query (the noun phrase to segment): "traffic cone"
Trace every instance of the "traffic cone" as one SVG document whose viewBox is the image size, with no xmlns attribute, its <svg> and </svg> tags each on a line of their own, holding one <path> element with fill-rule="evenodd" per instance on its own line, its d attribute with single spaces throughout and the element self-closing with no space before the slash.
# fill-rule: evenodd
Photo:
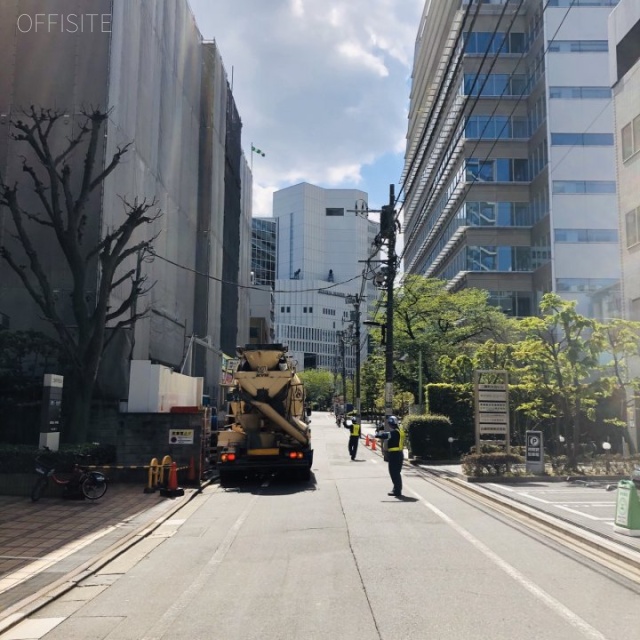
<svg viewBox="0 0 640 640">
<path fill-rule="evenodd" d="M 376 450 L 376 443 L 375 436 L 371 441 L 371 450 Z"/>
<path fill-rule="evenodd" d="M 188 473 L 188 479 L 190 483 L 195 483 L 196 481 L 196 474 L 194 458 L 192 455 L 189 462 Z"/>
<path fill-rule="evenodd" d="M 184 495 L 184 490 L 178 487 L 177 472 L 177 466 L 176 462 L 172 462 L 169 473 L 168 480 L 166 488 L 161 489 L 160 494 L 167 497 L 176 497 Z"/>
<path fill-rule="evenodd" d="M 365 440 L 365 446 L 368 447 L 370 446 L 370 437 L 367 433 Z"/>
</svg>

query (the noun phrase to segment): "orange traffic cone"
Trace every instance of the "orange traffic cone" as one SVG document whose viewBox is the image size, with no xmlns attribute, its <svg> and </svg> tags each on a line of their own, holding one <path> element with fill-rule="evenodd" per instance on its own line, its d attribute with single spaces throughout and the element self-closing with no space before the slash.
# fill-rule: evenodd
<svg viewBox="0 0 640 640">
<path fill-rule="evenodd" d="M 195 483 L 196 481 L 196 474 L 194 458 L 195 457 L 191 456 L 188 469 L 188 479 L 190 483 Z"/>
<path fill-rule="evenodd" d="M 164 496 L 169 497 L 175 497 L 184 495 L 184 490 L 178 487 L 177 472 L 177 466 L 176 462 L 172 462 L 169 473 L 167 486 L 166 489 L 161 489 L 160 493 Z"/>
<path fill-rule="evenodd" d="M 370 437 L 367 433 L 365 440 L 365 446 L 369 447 L 370 445 Z"/>
<path fill-rule="evenodd" d="M 374 436 L 371 441 L 371 450 L 376 450 L 376 441 Z"/>
</svg>

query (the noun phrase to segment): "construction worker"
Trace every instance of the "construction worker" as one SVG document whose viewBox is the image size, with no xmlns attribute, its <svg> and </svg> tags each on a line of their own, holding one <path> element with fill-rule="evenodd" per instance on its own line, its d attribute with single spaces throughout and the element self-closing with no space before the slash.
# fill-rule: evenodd
<svg viewBox="0 0 640 640">
<path fill-rule="evenodd" d="M 404 458 L 404 447 L 405 433 L 400 427 L 398 419 L 394 416 L 388 416 L 387 421 L 389 431 L 380 431 L 375 434 L 376 438 L 387 440 L 387 457 L 389 474 L 393 483 L 393 490 L 387 494 L 390 496 L 402 497 L 402 482 L 401 471 Z"/>
<path fill-rule="evenodd" d="M 356 452 L 357 454 L 358 443 L 360 438 L 361 428 L 360 424 L 355 421 L 356 420 L 348 419 L 347 418 L 346 425 L 350 430 L 350 435 L 348 445 L 348 449 L 351 460 L 355 460 Z"/>
</svg>

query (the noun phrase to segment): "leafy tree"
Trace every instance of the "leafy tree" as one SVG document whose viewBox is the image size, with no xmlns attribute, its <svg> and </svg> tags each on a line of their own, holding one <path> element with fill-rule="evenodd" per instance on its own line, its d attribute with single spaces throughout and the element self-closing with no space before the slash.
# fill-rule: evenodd
<svg viewBox="0 0 640 640">
<path fill-rule="evenodd" d="M 638 379 L 632 380 L 629 373 L 629 359 L 638 357 L 640 350 L 640 323 L 619 319 L 615 319 L 605 323 L 598 323 L 596 327 L 604 342 L 604 351 L 611 359 L 603 365 L 604 380 L 611 386 L 611 394 L 619 401 L 618 419 L 606 420 L 624 429 L 623 435 L 632 453 L 637 453 L 635 439 L 630 436 L 627 427 L 629 420 L 629 412 L 633 410 L 627 400 L 627 392 L 635 395 L 640 385 Z"/>
<path fill-rule="evenodd" d="M 306 396 L 308 402 L 316 405 L 321 408 L 325 408 L 331 405 L 334 388 L 333 376 L 331 372 L 321 369 L 308 369 L 298 375 L 304 383 Z"/>
<path fill-rule="evenodd" d="M 119 328 L 131 325 L 144 314 L 135 312 L 136 299 L 149 290 L 139 267 L 143 259 L 152 254 L 152 244 L 156 236 L 130 244 L 134 235 L 143 237 L 138 228 L 155 222 L 160 215 L 153 202 L 123 199 L 124 219 L 120 225 L 95 234 L 87 231 L 98 227 L 100 199 L 91 196 L 98 194 L 105 180 L 118 166 L 130 145 L 121 146 L 103 165 L 100 159 L 107 113 L 99 110 L 84 112 L 82 120 L 63 144 L 56 142 L 62 138 L 55 135 L 61 116 L 60 112 L 32 107 L 19 119 L 13 120 L 11 138 L 25 146 L 22 168 L 27 177 L 24 184 L 10 184 L 0 174 L 0 204 L 9 210 L 15 229 L 16 248 L 0 247 L 0 255 L 14 272 L 45 318 L 51 325 L 70 363 L 71 377 L 64 385 L 70 392 L 71 408 L 65 435 L 70 442 L 83 442 L 86 438 L 93 390 L 103 350 Z M 38 251 L 38 238 L 48 234 L 47 242 L 58 247 L 71 281 L 70 308 L 59 303 L 42 255 Z M 34 192 L 36 205 L 31 206 L 24 204 L 23 189 Z M 99 279 L 94 298 L 87 295 L 97 272 Z M 65 316 L 70 309 L 73 319 L 73 330 Z M 114 307 L 112 294 L 117 290 L 119 302 Z M 79 169 L 76 176 L 72 167 Z M 131 266 L 137 257 L 137 266 Z"/>
<path fill-rule="evenodd" d="M 453 359 L 463 354 L 472 353 L 473 349 L 490 338 L 498 340 L 507 338 L 511 323 L 498 308 L 489 304 L 487 291 L 471 288 L 452 293 L 447 290 L 445 281 L 414 275 L 408 275 L 394 297 L 394 351 L 401 355 L 408 354 L 408 358 L 403 361 L 396 361 L 394 378 L 400 388 L 409 390 L 415 397 L 419 397 L 418 382 L 419 378 L 418 363 L 422 362 L 422 384 L 441 381 L 443 377 L 442 358 Z"/>
<path fill-rule="evenodd" d="M 361 368 L 361 385 L 362 405 L 365 409 L 369 410 L 384 411 L 384 405 L 385 360 L 383 355 L 379 353 L 371 353 Z"/>
<path fill-rule="evenodd" d="M 565 301 L 555 294 L 544 294 L 540 304 L 541 317 L 523 318 L 519 324 L 525 338 L 514 346 L 514 356 L 520 367 L 520 383 L 530 387 L 534 399 L 524 410 L 534 414 L 541 414 L 546 409 L 556 420 L 556 428 L 559 428 L 559 419 L 563 420 L 571 435 L 569 465 L 575 467 L 580 444 L 581 420 L 583 415 L 593 418 L 598 397 L 602 395 L 604 388 L 603 380 L 593 373 L 598 369 L 600 355 L 605 347 L 602 335 L 596 331 L 596 322 L 577 313 L 575 301 Z"/>
</svg>

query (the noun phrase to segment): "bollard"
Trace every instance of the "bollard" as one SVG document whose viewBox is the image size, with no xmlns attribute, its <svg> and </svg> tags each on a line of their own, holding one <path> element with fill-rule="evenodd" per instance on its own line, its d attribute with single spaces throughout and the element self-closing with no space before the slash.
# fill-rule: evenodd
<svg viewBox="0 0 640 640">
<path fill-rule="evenodd" d="M 159 464 L 157 458 L 153 458 L 149 464 L 148 477 L 148 481 L 147 485 L 144 489 L 144 493 L 151 493 L 155 492 L 158 484 Z"/>
<path fill-rule="evenodd" d="M 165 455 L 162 460 L 159 472 L 157 486 L 164 486 L 165 482 L 164 481 L 164 472 L 165 468 L 170 469 L 172 463 L 172 459 L 170 455 Z"/>
</svg>

